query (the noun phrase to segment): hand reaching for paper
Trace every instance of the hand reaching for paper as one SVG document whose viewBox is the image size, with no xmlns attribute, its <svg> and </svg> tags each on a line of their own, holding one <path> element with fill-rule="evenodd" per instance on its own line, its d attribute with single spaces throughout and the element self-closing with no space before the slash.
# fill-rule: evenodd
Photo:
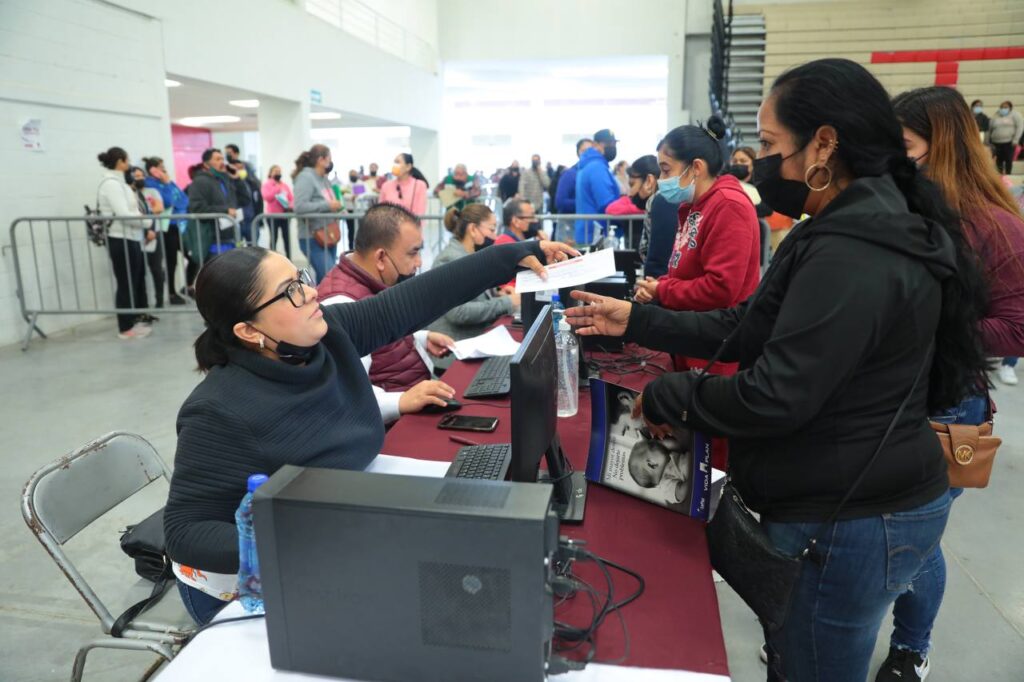
<svg viewBox="0 0 1024 682">
<path fill-rule="evenodd" d="M 570 294 L 573 298 L 584 303 L 584 305 L 567 307 L 565 311 L 565 317 L 570 325 L 577 328 L 577 334 L 585 335 L 622 336 L 626 330 L 632 309 L 632 303 L 614 298 L 606 297 L 586 292 L 575 290 Z"/>
<path fill-rule="evenodd" d="M 564 243 L 551 241 L 539 241 L 540 247 L 544 253 L 547 263 L 554 263 L 566 260 L 572 257 L 581 256 L 580 252 Z M 546 280 L 547 278 L 545 267 L 536 256 L 531 255 L 519 262 L 520 266 L 528 268 L 535 272 L 540 278 Z"/>
</svg>

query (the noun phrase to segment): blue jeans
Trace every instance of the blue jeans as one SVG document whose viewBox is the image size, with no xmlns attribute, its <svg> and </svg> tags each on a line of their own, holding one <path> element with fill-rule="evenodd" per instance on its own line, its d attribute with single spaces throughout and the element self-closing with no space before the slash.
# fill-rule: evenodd
<svg viewBox="0 0 1024 682">
<path fill-rule="evenodd" d="M 1018 361 L 1018 357 L 1004 357 L 1002 361 L 1002 365 L 1012 367 L 1016 367 Z"/>
<path fill-rule="evenodd" d="M 179 594 L 187 611 L 197 625 L 205 625 L 222 609 L 231 602 L 223 601 L 185 584 L 179 580 L 177 583 Z"/>
<path fill-rule="evenodd" d="M 893 608 L 894 629 L 890 642 L 891 647 L 913 651 L 925 656 L 930 648 L 931 632 L 943 599 L 946 580 L 946 568 L 941 545 L 926 560 L 918 575 L 914 577 L 911 589 L 898 598 Z M 958 405 L 931 416 L 932 421 L 948 424 L 981 424 L 988 419 L 989 403 L 987 396 L 971 396 Z M 962 494 L 963 488 L 951 488 L 950 501 L 954 500 Z"/>
<path fill-rule="evenodd" d="M 785 679 L 791 682 L 864 682 L 879 629 L 884 616 L 897 597 L 908 589 L 913 578 L 938 545 L 945 527 L 950 505 L 949 495 L 943 494 L 934 500 L 911 510 L 833 523 L 818 535 L 819 562 L 805 560 L 795 589 L 785 627 L 765 639 L 777 668 L 769 671 L 769 680 Z M 796 556 L 807 546 L 808 538 L 822 526 L 818 522 L 784 523 L 766 521 L 762 524 L 778 550 Z"/>
<path fill-rule="evenodd" d="M 299 239 L 299 244 L 300 248 L 307 258 L 314 271 L 316 282 L 319 283 L 337 262 L 337 247 L 333 246 L 326 249 L 319 244 L 313 237 L 304 237 Z"/>
</svg>

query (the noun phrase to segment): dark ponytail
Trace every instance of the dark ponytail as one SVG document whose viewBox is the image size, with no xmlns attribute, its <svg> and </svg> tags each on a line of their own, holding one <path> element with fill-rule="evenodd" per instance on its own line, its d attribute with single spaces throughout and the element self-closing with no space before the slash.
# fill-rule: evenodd
<svg viewBox="0 0 1024 682">
<path fill-rule="evenodd" d="M 328 156 L 331 150 L 325 145 L 321 144 L 314 144 L 309 150 L 301 152 L 295 162 L 295 167 L 291 174 L 293 181 L 303 169 L 309 167 L 314 167 L 319 159 Z"/>
<path fill-rule="evenodd" d="M 101 164 L 106 168 L 111 170 L 115 169 L 118 162 L 122 160 L 127 160 L 127 153 L 123 148 L 117 147 L 110 147 L 107 151 L 99 153 L 97 157 Z"/>
<path fill-rule="evenodd" d="M 270 252 L 262 247 L 249 246 L 230 250 L 214 257 L 204 264 L 196 280 L 195 291 L 197 307 L 207 327 L 193 343 L 199 371 L 207 372 L 214 367 L 229 364 L 228 350 L 246 348 L 232 330 L 235 325 L 250 318 L 259 301 L 262 292 L 261 264 Z"/>
<path fill-rule="evenodd" d="M 775 113 L 779 122 L 794 134 L 798 148 L 804 148 L 821 126 L 830 125 L 836 129 L 839 143 L 835 154 L 843 167 L 854 178 L 890 175 L 906 200 L 909 210 L 938 225 L 949 235 L 956 248 L 957 274 L 941 282 L 943 300 L 935 339 L 936 349 L 930 377 L 929 409 L 933 411 L 954 405 L 986 383 L 987 362 L 981 346 L 978 323 L 987 307 L 987 287 L 980 268 L 964 238 L 959 216 L 949 207 L 937 185 L 928 180 L 907 157 L 900 124 L 885 88 L 862 66 L 850 60 L 830 58 L 813 61 L 784 72 L 774 83 L 769 96 L 775 100 Z"/>
<path fill-rule="evenodd" d="M 416 180 L 421 180 L 429 187 L 429 183 L 426 178 L 418 168 L 414 165 L 414 157 L 409 153 L 399 153 L 405 163 L 413 166 L 410 172 L 410 176 Z"/>
<path fill-rule="evenodd" d="M 657 149 L 665 152 L 674 159 L 690 164 L 697 158 L 703 159 L 712 178 L 718 176 L 724 166 L 728 155 L 724 141 L 726 130 L 724 123 L 719 117 L 713 116 L 704 124 L 680 126 L 670 131 L 659 143 Z"/>
</svg>

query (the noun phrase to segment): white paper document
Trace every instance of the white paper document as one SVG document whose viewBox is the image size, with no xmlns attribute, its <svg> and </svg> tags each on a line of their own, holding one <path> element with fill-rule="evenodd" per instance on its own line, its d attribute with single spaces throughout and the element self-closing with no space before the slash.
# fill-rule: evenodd
<svg viewBox="0 0 1024 682">
<path fill-rule="evenodd" d="M 443 477 L 451 464 L 447 462 L 441 462 L 415 459 L 411 458 L 379 454 L 367 467 L 364 471 L 372 473 L 393 474 L 428 477 Z"/>
<path fill-rule="evenodd" d="M 520 294 L 525 293 L 558 289 L 576 286 L 615 275 L 616 271 L 613 249 L 602 249 L 583 256 L 552 264 L 547 266 L 548 279 L 544 280 L 531 270 L 518 272 L 516 280 L 516 292 Z M 563 305 L 570 304 L 563 301 Z"/>
<path fill-rule="evenodd" d="M 520 344 L 512 338 L 505 326 L 499 326 L 482 335 L 456 342 L 452 352 L 458 360 L 475 359 L 497 356 L 513 355 L 518 351 Z"/>
</svg>

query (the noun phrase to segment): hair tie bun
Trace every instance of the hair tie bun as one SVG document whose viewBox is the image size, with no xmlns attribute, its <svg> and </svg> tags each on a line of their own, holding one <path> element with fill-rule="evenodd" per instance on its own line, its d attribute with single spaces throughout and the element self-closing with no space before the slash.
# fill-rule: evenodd
<svg viewBox="0 0 1024 682">
<path fill-rule="evenodd" d="M 696 125 L 714 140 L 716 141 L 720 141 L 721 137 L 710 129 L 708 125 L 699 121 L 698 121 Z"/>
</svg>

